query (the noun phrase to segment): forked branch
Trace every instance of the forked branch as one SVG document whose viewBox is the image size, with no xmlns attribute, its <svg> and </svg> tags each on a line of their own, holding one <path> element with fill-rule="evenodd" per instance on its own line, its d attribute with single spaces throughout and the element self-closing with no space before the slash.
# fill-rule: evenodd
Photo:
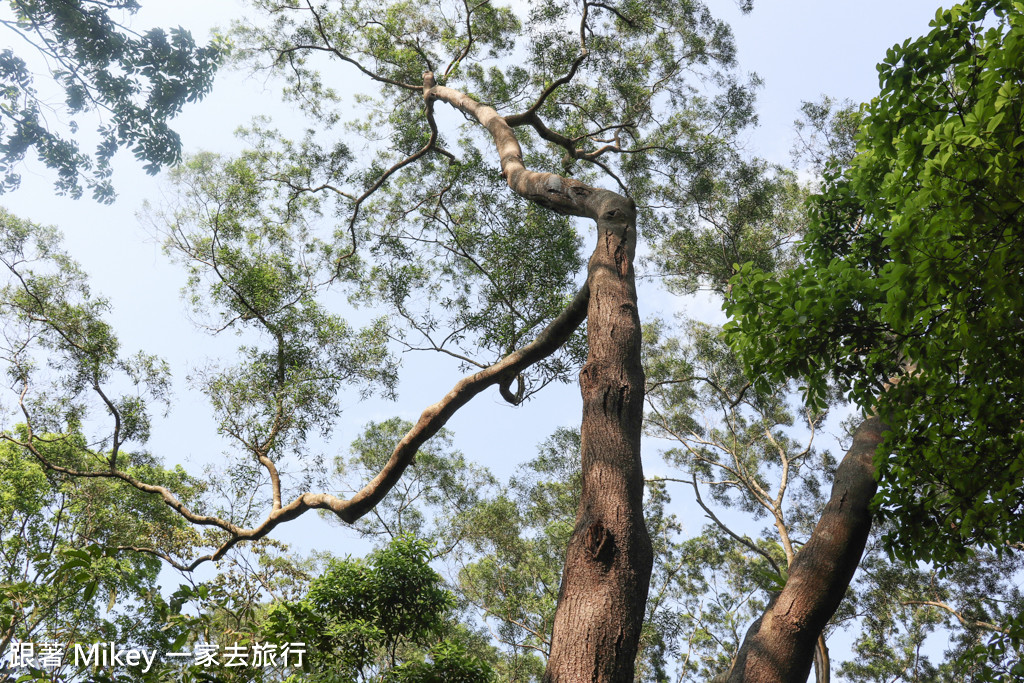
<svg viewBox="0 0 1024 683">
<path fill-rule="evenodd" d="M 523 162 L 523 152 L 508 118 L 500 116 L 492 107 L 482 104 L 460 91 L 436 84 L 433 73 L 427 72 L 424 76 L 423 97 L 428 103 L 434 100 L 446 102 L 480 123 L 491 135 L 499 155 L 502 175 L 512 190 L 522 197 L 557 213 L 589 218 L 597 220 L 607 199 L 622 199 L 615 193 L 589 186 L 578 181 L 551 173 L 538 172 L 527 169 Z"/>
</svg>

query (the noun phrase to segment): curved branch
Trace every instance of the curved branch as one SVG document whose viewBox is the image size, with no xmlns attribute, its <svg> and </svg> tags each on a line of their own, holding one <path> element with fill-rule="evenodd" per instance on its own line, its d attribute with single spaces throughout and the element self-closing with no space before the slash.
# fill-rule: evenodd
<svg viewBox="0 0 1024 683">
<path fill-rule="evenodd" d="M 592 152 L 585 152 L 577 148 L 573 140 L 548 128 L 543 122 L 535 111 L 531 109 L 526 114 L 510 116 L 505 119 L 514 127 L 522 125 L 529 125 L 545 140 L 561 147 L 566 150 L 568 157 L 590 162 L 602 169 L 608 175 L 613 178 L 628 197 L 628 189 L 619 177 L 604 163 L 597 158 L 607 151 L 622 151 L 615 145 L 606 145 Z"/>
<path fill-rule="evenodd" d="M 549 96 L 559 87 L 570 82 L 575 76 L 583 62 L 589 53 L 586 48 L 582 48 L 580 54 L 573 62 L 568 72 L 548 85 L 533 104 L 524 113 L 507 117 L 508 124 L 513 127 L 529 123 L 536 117 L 536 113 L 544 103 Z"/>
<path fill-rule="evenodd" d="M 425 409 L 417 422 L 396 446 L 386 464 L 372 480 L 347 500 L 325 493 L 303 493 L 284 506 L 277 500 L 263 522 L 254 528 L 243 528 L 227 520 L 193 512 L 167 488 L 141 481 L 125 472 L 112 468 L 102 471 L 85 471 L 63 466 L 48 460 L 36 446 L 38 438 L 33 432 L 31 416 L 25 401 L 29 383 L 23 383 L 20 406 L 26 418 L 28 437 L 24 442 L 6 433 L 0 437 L 28 449 L 47 469 L 76 477 L 117 479 L 140 491 L 160 496 L 164 503 L 194 525 L 217 527 L 229 536 L 216 551 L 179 567 L 191 571 L 204 562 L 218 560 L 241 541 L 262 539 L 281 523 L 294 519 L 310 509 L 330 510 L 347 523 L 354 522 L 371 510 L 395 485 L 423 443 L 436 434 L 456 411 L 489 386 L 496 384 L 508 391 L 511 382 L 525 369 L 560 349 L 587 316 L 590 294 L 590 285 L 585 283 L 568 306 L 538 334 L 534 341 L 494 364 L 460 380 L 441 400 Z M 432 150 L 437 139 L 437 129 L 432 116 L 432 101 L 439 100 L 447 102 L 473 117 L 491 133 L 500 156 L 502 173 L 511 189 L 521 196 L 558 213 L 616 222 L 634 210 L 632 202 L 615 193 L 553 174 L 530 171 L 523 165 L 521 148 L 511 127 L 494 109 L 480 104 L 461 92 L 434 83 L 433 73 L 424 74 L 423 92 L 431 131 L 430 140 L 421 150 L 390 168 L 358 199 L 349 226 L 353 233 L 359 205 L 393 173 Z"/>
<path fill-rule="evenodd" d="M 440 401 L 424 410 L 417 422 L 396 447 L 381 472 L 357 494 L 334 510 L 345 522 L 353 522 L 370 510 L 394 485 L 422 443 L 435 434 L 460 407 L 489 386 L 507 382 L 531 365 L 552 354 L 565 343 L 585 318 L 589 299 L 589 287 L 584 285 L 564 311 L 544 329 L 533 342 L 507 356 L 499 362 L 463 379 Z"/>
<path fill-rule="evenodd" d="M 511 377 L 499 384 L 499 390 L 503 398 L 509 403 L 513 405 L 519 405 L 523 401 L 525 389 L 525 385 L 522 374 L 517 374 L 514 378 L 517 384 L 516 392 L 512 393 L 511 388 L 511 384 L 513 380 Z"/>
<path fill-rule="evenodd" d="M 692 480 L 688 481 L 677 479 L 659 477 L 658 480 L 667 481 L 672 481 L 682 483 L 689 483 L 693 486 L 696 496 L 696 500 L 698 504 L 705 512 L 708 517 L 723 531 L 735 540 L 757 554 L 765 558 L 775 571 L 780 577 L 784 576 L 783 571 L 769 553 L 755 544 L 748 537 L 741 537 L 721 521 L 708 506 L 704 503 L 697 484 L 695 473 L 692 473 Z"/>
<path fill-rule="evenodd" d="M 612 13 L 622 21 L 631 27 L 635 27 L 634 21 L 628 18 L 618 10 L 611 6 L 600 2 L 587 2 L 590 6 L 604 9 Z"/>
<path fill-rule="evenodd" d="M 502 117 L 493 108 L 478 102 L 462 92 L 445 86 L 437 85 L 432 72 L 425 72 L 424 77 L 424 97 L 426 101 L 439 100 L 452 105 L 484 126 L 491 135 L 499 155 L 502 175 L 511 189 L 519 195 L 545 208 L 564 215 L 571 215 L 598 220 L 609 201 L 619 204 L 622 198 L 616 193 L 590 186 L 575 180 L 550 173 L 531 171 L 524 166 L 522 149 L 509 122 L 515 117 Z"/>
<path fill-rule="evenodd" d="M 347 501 L 327 493 L 303 493 L 284 506 L 278 500 L 262 523 L 252 528 L 243 528 L 219 517 L 198 514 L 190 509 L 166 487 L 146 483 L 121 470 L 87 471 L 63 466 L 49 460 L 35 445 L 40 439 L 33 433 L 31 415 L 25 402 L 29 384 L 24 383 L 19 402 L 29 430 L 28 439 L 21 440 L 4 433 L 0 437 L 26 449 L 47 469 L 74 477 L 117 479 L 140 491 L 160 496 L 164 503 L 192 524 L 216 527 L 230 535 L 213 553 L 197 558 L 188 565 L 172 562 L 177 568 L 190 571 L 207 561 L 217 561 L 241 541 L 253 541 L 264 537 L 280 524 L 298 517 L 310 509 L 330 510 L 347 523 L 353 523 L 372 509 L 395 485 L 421 445 L 438 432 L 456 411 L 489 386 L 509 383 L 528 367 L 557 351 L 585 319 L 589 300 L 589 287 L 584 285 L 565 309 L 531 343 L 507 356 L 499 362 L 461 380 L 439 401 L 425 409 L 417 422 L 396 446 L 391 456 L 378 475 Z M 142 550 L 163 557 L 158 552 Z"/>
</svg>

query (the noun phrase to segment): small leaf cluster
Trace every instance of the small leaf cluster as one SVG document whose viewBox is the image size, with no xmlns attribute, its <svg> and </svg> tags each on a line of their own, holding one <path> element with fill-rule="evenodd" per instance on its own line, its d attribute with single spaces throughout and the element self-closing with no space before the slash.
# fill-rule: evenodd
<svg viewBox="0 0 1024 683">
<path fill-rule="evenodd" d="M 62 250 L 58 232 L 0 211 L 0 264 L 7 272 L 7 282 L 0 291 L 0 307 L 6 322 L 0 342 L 4 347 L 7 375 L 18 391 L 24 391 L 22 401 L 32 416 L 34 430 L 41 432 L 76 431 L 88 417 L 106 416 L 112 425 L 100 439 L 109 448 L 112 467 L 121 445 L 128 441 L 143 445 L 149 438 L 150 413 L 154 404 L 168 404 L 170 386 L 169 371 L 165 361 L 144 352 L 127 357 L 120 353 L 119 341 L 105 317 L 110 307 L 107 300 L 92 293 L 82 268 Z M 120 395 L 113 393 L 112 387 L 128 390 Z"/>
<path fill-rule="evenodd" d="M 803 205 L 807 195 L 792 172 L 759 160 L 744 160 L 736 157 L 717 173 L 704 173 L 693 186 L 693 203 L 676 211 L 672 220 L 653 226 L 648 235 L 658 244 L 648 260 L 663 278 L 671 291 L 686 295 L 704 288 L 725 295 L 736 263 L 746 263 L 766 272 L 782 271 L 793 265 L 792 245 L 804 230 L 806 221 Z"/>
<path fill-rule="evenodd" d="M 388 323 L 382 317 L 359 329 L 326 305 L 325 293 L 331 285 L 359 277 L 359 259 L 338 259 L 333 236 L 319 225 L 323 205 L 317 196 L 290 192 L 282 177 L 299 186 L 320 156 L 342 164 L 348 154 L 342 149 L 327 151 L 304 147 L 309 153 L 304 166 L 289 162 L 268 143 L 232 160 L 201 154 L 175 170 L 172 180 L 181 192 L 179 204 L 167 213 L 156 213 L 156 222 L 166 234 L 166 251 L 189 269 L 185 295 L 203 326 L 216 335 L 231 330 L 242 338 L 238 362 L 225 366 L 212 364 L 193 374 L 193 380 L 209 398 L 224 434 L 246 453 L 279 455 L 300 450 L 312 429 L 326 435 L 333 427 L 347 386 L 355 385 L 361 397 L 379 389 L 390 396 L 396 381 L 394 362 L 387 348 Z"/>
<path fill-rule="evenodd" d="M 130 16 L 140 8 L 136 0 L 101 2 L 94 0 L 14 0 L 8 3 L 13 16 L 0 22 L 7 31 L 41 53 L 64 94 L 64 110 L 72 116 L 95 111 L 105 117 L 98 130 L 100 138 L 94 157 L 82 152 L 73 137 L 78 125 L 72 119 L 69 134 L 54 129 L 48 121 L 46 96 L 39 93 L 28 61 L 9 47 L 0 53 L 0 191 L 12 190 L 21 182 L 16 167 L 32 149 L 46 166 L 57 171 L 56 191 L 76 197 L 81 196 L 83 179 L 97 201 L 113 201 L 110 160 L 118 149 L 128 147 L 150 175 L 181 160 L 181 141 L 167 123 L 189 102 L 197 101 L 210 91 L 215 72 L 227 53 L 227 43 L 219 38 L 205 46 L 197 45 L 189 32 L 180 27 L 165 31 L 157 28 L 139 34 L 119 22 L 117 14 Z"/>
</svg>

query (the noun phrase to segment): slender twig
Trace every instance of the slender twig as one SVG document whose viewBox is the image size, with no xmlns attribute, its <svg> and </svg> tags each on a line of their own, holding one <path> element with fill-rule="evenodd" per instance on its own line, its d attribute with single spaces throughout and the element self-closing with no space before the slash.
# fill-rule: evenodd
<svg viewBox="0 0 1024 683">
<path fill-rule="evenodd" d="M 904 605 L 912 605 L 929 606 L 944 610 L 953 616 L 964 626 L 968 628 L 978 628 L 992 631 L 1006 635 L 1010 634 L 1010 629 L 1006 628 L 1002 628 L 994 624 L 985 621 L 969 619 L 949 605 L 943 602 L 922 600 L 919 601 L 911 600 L 909 601 L 900 601 Z"/>
<path fill-rule="evenodd" d="M 705 512 L 708 517 L 723 531 L 735 540 L 759 555 L 765 558 L 780 577 L 784 575 L 779 566 L 769 553 L 755 544 L 749 538 L 741 537 L 724 524 L 704 502 L 701 495 L 696 479 L 696 475 L 692 473 L 692 477 L 689 482 L 694 489 L 697 503 Z"/>
</svg>

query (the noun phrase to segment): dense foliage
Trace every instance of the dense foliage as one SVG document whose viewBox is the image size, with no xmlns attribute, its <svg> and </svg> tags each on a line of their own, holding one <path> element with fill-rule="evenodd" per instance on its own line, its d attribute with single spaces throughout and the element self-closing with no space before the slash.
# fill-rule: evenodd
<svg viewBox="0 0 1024 683">
<path fill-rule="evenodd" d="M 162 563 L 154 556 L 125 550 L 157 543 L 165 547 L 192 547 L 197 539 L 195 531 L 157 501 L 117 482 L 77 479 L 47 469 L 14 444 L 0 443 L 0 583 L 0 651 L 5 657 L 27 642 L 37 658 L 35 672 L 70 678 L 82 674 L 82 665 L 73 658 L 72 644 L 115 641 L 128 646 L 167 649 L 183 632 L 181 626 L 165 622 L 167 604 L 159 598 L 156 580 Z M 197 493 L 203 486 L 180 469 L 165 470 L 149 456 L 132 454 L 129 471 Z M 52 462 L 68 466 L 80 465 L 87 448 L 79 436 L 71 439 L 55 439 L 45 453 Z"/>
<path fill-rule="evenodd" d="M 998 549 L 1021 543 L 1024 481 L 1019 405 L 1024 393 L 1020 327 L 1024 270 L 1021 221 L 1024 118 L 1019 92 L 1024 83 L 1024 9 L 1020 3 L 980 0 L 938 12 L 928 35 L 892 48 L 880 68 L 883 92 L 864 109 L 856 156 L 847 169 L 831 167 L 822 194 L 812 202 L 811 224 L 801 247 L 802 264 L 777 280 L 745 264 L 733 284 L 731 337 L 762 383 L 781 376 L 803 377 L 809 402 L 820 406 L 832 380 L 860 405 L 881 414 L 890 427 L 885 448 L 877 463 L 883 486 L 879 501 L 881 514 L 894 521 L 890 546 L 901 558 L 964 558 L 975 543 Z"/>
<path fill-rule="evenodd" d="M 452 627 L 448 622 L 456 597 L 444 587 L 443 579 L 429 566 L 430 550 L 427 544 L 410 536 L 400 536 L 362 560 L 333 560 L 322 574 L 313 580 L 305 597 L 301 601 L 278 604 L 268 613 L 264 632 L 280 641 L 305 643 L 310 651 L 305 667 L 311 676 L 295 679 L 334 682 L 426 683 L 432 681 L 449 681 L 453 683 L 486 683 L 494 678 L 490 667 L 464 651 L 459 641 L 444 637 Z"/>
</svg>

